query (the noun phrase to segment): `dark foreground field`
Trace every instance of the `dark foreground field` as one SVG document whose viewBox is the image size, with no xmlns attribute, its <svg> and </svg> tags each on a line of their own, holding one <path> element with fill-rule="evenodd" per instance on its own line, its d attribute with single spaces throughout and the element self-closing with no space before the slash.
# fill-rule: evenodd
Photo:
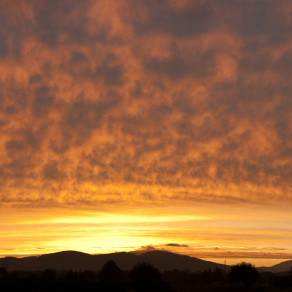
<svg viewBox="0 0 292 292">
<path fill-rule="evenodd" d="M 232 267 L 229 272 L 218 269 L 201 272 L 197 272 L 181 271 L 177 270 L 161 272 L 151 264 L 143 263 L 135 265 L 131 270 L 125 271 L 121 270 L 114 261 L 109 261 L 98 271 L 76 271 L 68 270 L 58 271 L 51 269 L 47 269 L 43 271 L 8 271 L 4 268 L 0 268 L 0 291 L 27 291 L 31 292 L 46 291 L 101 291 L 148 292 L 222 292 L 261 291 L 265 292 L 282 291 L 292 291 L 292 273 L 274 273 L 268 272 L 258 273 L 256 269 L 248 264 L 242 264 Z"/>
</svg>

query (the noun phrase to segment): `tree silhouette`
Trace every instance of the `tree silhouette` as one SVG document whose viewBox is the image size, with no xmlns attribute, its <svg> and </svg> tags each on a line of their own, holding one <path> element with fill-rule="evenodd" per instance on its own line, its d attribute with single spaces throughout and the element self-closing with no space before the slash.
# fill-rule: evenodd
<svg viewBox="0 0 292 292">
<path fill-rule="evenodd" d="M 152 283 L 160 280 L 161 278 L 161 274 L 157 268 L 150 264 L 146 263 L 142 263 L 134 266 L 130 273 L 131 276 L 135 281 L 143 283 Z"/>
<path fill-rule="evenodd" d="M 8 274 L 8 273 L 5 267 L 0 267 L 0 278 L 5 278 Z"/>
<path fill-rule="evenodd" d="M 43 280 L 51 282 L 56 280 L 57 276 L 57 274 L 56 270 L 52 269 L 47 269 L 43 271 L 42 276 Z"/>
<path fill-rule="evenodd" d="M 252 284 L 256 282 L 256 281 L 259 277 L 259 274 L 255 267 L 248 263 L 242 262 L 242 263 L 232 266 L 229 276 L 230 280 L 233 282 L 243 282 L 246 288 L 250 288 Z"/>
<path fill-rule="evenodd" d="M 117 283 L 122 281 L 123 277 L 123 273 L 121 269 L 119 268 L 115 262 L 110 260 L 105 264 L 104 265 L 99 273 L 99 279 L 101 282 L 108 283 Z"/>
</svg>

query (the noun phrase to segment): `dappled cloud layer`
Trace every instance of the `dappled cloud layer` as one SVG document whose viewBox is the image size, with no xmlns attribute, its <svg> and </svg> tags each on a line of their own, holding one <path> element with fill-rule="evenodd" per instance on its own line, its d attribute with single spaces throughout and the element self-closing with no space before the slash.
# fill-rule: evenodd
<svg viewBox="0 0 292 292">
<path fill-rule="evenodd" d="M 102 1 L 78 0 L 46 1 L 0 1 L 0 126 L 1 132 L 0 149 L 0 198 L 2 206 L 56 207 L 67 206 L 99 209 L 109 204 L 131 207 L 138 203 L 151 204 L 175 204 L 179 202 L 239 204 L 245 203 L 290 204 L 292 200 L 292 102 L 291 95 L 292 37 L 292 5 L 290 1 L 214 0 L 179 1 L 171 0 L 152 1 L 132 0 Z"/>
</svg>

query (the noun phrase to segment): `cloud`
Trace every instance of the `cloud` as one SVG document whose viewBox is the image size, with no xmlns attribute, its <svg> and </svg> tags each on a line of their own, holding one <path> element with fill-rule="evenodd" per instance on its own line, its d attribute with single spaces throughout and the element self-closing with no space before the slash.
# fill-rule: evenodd
<svg viewBox="0 0 292 292">
<path fill-rule="evenodd" d="M 0 142 L 1 202 L 14 204 L 73 205 L 79 202 L 89 206 L 93 203 L 126 205 L 185 202 L 235 204 L 282 204 L 291 203 L 291 141 L 292 133 L 290 113 L 291 103 L 290 92 L 291 42 L 289 36 L 291 4 L 272 1 L 237 1 L 236 5 L 228 1 L 182 1 L 116 1 L 109 6 L 100 1 L 81 0 L 53 2 L 44 0 L 36 3 L 27 0 L 16 6 L 12 3 L 1 4 L 0 85 L 0 118 L 1 138 Z"/>
<path fill-rule="evenodd" d="M 180 252 L 186 253 L 190 256 L 198 258 L 227 259 L 244 259 L 242 258 L 251 259 L 288 259 L 292 257 L 292 254 L 288 252 L 285 248 L 280 248 L 264 247 L 266 248 L 248 247 L 244 248 L 240 247 L 228 247 L 223 248 L 206 246 L 202 247 L 192 246 L 181 244 L 169 243 L 171 244 L 159 245 L 153 245 L 141 246 L 140 249 L 134 251 L 133 253 L 140 254 L 147 252 L 158 250 L 171 251 L 169 252 L 182 253 Z"/>
<path fill-rule="evenodd" d="M 194 57 L 190 60 L 184 60 L 175 55 L 165 60 L 161 60 L 153 58 L 145 64 L 146 69 L 148 69 L 152 74 L 156 74 L 159 76 L 164 77 L 162 76 L 168 77 L 176 82 L 180 81 L 181 79 L 188 78 L 193 78 L 200 79 L 206 77 L 209 73 L 214 65 L 214 60 L 212 63 L 212 54 L 202 54 L 198 53 L 197 56 L 191 56 Z"/>
<path fill-rule="evenodd" d="M 149 246 L 142 246 L 137 250 L 133 251 L 133 253 L 138 254 L 142 254 L 144 253 L 153 251 L 157 250 L 157 248 L 151 245 L 147 245 Z"/>
<path fill-rule="evenodd" d="M 182 244 L 172 243 L 168 243 L 170 244 L 166 244 L 165 246 L 174 247 L 190 247 L 188 245 Z"/>
<path fill-rule="evenodd" d="M 184 244 L 170 243 L 168 244 L 151 244 L 146 246 L 142 246 L 138 249 L 133 252 L 133 253 L 140 254 L 147 252 L 153 251 L 157 250 L 170 251 L 174 248 L 174 251 L 176 251 L 176 248 L 189 248 L 189 246 Z"/>
<path fill-rule="evenodd" d="M 242 259 L 281 259 L 285 260 L 290 259 L 292 258 L 292 254 L 290 253 L 278 253 L 266 252 L 268 253 L 260 252 L 237 252 L 239 251 L 233 252 L 219 252 L 215 251 L 217 252 L 211 252 L 195 253 L 191 255 L 191 256 L 203 258 L 216 258 L 229 259 L 233 258 Z"/>
<path fill-rule="evenodd" d="M 169 33 L 179 37 L 184 36 L 190 37 L 205 33 L 212 27 L 213 21 L 216 16 L 213 11 L 211 5 L 197 6 L 193 8 L 189 9 L 181 10 L 174 9 L 165 2 L 167 1 L 162 1 L 159 3 L 153 3 L 146 5 L 146 7 L 148 14 L 147 22 L 140 22 L 136 20 L 133 25 L 137 32 L 138 33 Z"/>
</svg>

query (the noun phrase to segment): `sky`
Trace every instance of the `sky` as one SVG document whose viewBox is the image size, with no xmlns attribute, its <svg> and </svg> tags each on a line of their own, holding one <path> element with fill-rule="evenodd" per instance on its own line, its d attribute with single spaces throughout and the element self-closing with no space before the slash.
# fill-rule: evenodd
<svg viewBox="0 0 292 292">
<path fill-rule="evenodd" d="M 91 0 L 0 0 L 0 257 L 50 253 L 65 250 L 76 250 L 94 254 L 121 251 L 167 250 L 200 258 L 231 264 L 244 260 L 258 265 L 270 265 L 292 258 L 292 16 L 292 2 L 288 0 L 120 0 L 111 1 Z"/>
</svg>

